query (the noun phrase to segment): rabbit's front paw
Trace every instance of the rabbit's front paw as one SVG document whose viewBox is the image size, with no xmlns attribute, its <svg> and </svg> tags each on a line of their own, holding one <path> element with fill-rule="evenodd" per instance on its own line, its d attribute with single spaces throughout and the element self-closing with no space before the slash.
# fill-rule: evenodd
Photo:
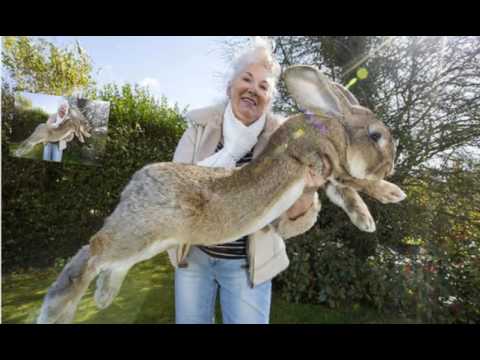
<svg viewBox="0 0 480 360">
<path fill-rule="evenodd" d="M 367 206 L 363 200 L 356 191 L 348 187 L 338 187 L 328 182 L 326 189 L 326 193 L 329 199 L 335 204 L 341 207 L 347 214 L 354 225 L 358 227 L 362 231 L 369 232 L 373 232 L 376 230 L 376 226 Z"/>
<path fill-rule="evenodd" d="M 360 211 L 355 211 L 348 214 L 353 224 L 362 231 L 369 232 L 375 232 L 376 230 L 376 226 L 373 218 L 369 212 L 364 212 L 366 211 L 358 210 Z"/>
<path fill-rule="evenodd" d="M 392 203 L 396 203 L 404 200 L 407 196 L 398 186 L 392 183 L 382 180 L 374 189 L 372 196 L 384 204 Z"/>
</svg>

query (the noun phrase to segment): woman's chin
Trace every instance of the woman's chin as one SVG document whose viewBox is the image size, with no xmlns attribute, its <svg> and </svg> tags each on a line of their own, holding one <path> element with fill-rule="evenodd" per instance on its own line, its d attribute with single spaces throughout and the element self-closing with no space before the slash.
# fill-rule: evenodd
<svg viewBox="0 0 480 360">
<path fill-rule="evenodd" d="M 240 109 L 239 114 L 239 119 L 240 119 L 244 122 L 251 123 L 255 121 L 256 119 L 256 112 L 251 110 L 252 109 Z"/>
</svg>

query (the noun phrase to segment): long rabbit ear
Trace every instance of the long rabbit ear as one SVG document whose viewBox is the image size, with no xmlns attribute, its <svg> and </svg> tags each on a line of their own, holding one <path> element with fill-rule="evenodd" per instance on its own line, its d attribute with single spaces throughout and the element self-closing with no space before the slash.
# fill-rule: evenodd
<svg viewBox="0 0 480 360">
<path fill-rule="evenodd" d="M 373 114 L 372 111 L 365 107 L 361 106 L 359 102 L 355 96 L 346 88 L 340 84 L 332 82 L 334 89 L 338 99 L 343 105 L 347 107 L 350 112 L 354 114 Z"/>
<path fill-rule="evenodd" d="M 349 106 L 356 105 L 356 106 L 360 105 L 360 104 L 354 95 L 346 88 L 340 84 L 336 83 L 333 83 L 333 84 L 340 92 L 346 99 Z"/>
<path fill-rule="evenodd" d="M 286 86 L 289 93 L 301 108 L 331 116 L 343 116 L 345 111 L 331 87 L 331 82 L 316 68 L 312 66 L 302 65 L 296 65 L 288 67 L 285 71 L 283 76 Z"/>
</svg>

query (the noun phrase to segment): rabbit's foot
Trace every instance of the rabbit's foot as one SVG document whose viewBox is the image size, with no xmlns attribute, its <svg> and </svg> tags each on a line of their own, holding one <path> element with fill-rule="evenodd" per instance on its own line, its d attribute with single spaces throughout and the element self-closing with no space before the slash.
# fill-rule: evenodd
<svg viewBox="0 0 480 360">
<path fill-rule="evenodd" d="M 376 226 L 375 222 L 373 218 L 369 212 L 362 211 L 361 209 L 357 209 L 357 211 L 350 212 L 346 213 L 348 214 L 350 219 L 355 226 L 361 230 L 367 232 L 375 232 L 376 230 Z"/>
<path fill-rule="evenodd" d="M 384 204 L 392 203 L 396 203 L 404 200 L 407 196 L 398 186 L 385 180 L 382 180 L 378 182 L 369 195 L 375 198 L 379 201 Z"/>
</svg>

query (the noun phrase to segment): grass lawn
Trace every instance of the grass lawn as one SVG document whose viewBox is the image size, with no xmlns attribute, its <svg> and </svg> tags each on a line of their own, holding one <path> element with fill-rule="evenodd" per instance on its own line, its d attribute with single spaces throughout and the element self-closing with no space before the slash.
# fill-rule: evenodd
<svg viewBox="0 0 480 360">
<path fill-rule="evenodd" d="M 43 158 L 43 145 L 41 144 L 37 144 L 33 149 L 21 157 L 24 158 L 36 160 L 42 160 Z M 20 143 L 10 143 L 9 146 L 10 153 L 8 154 L 11 156 L 16 157 L 15 152 L 20 145 Z"/>
<path fill-rule="evenodd" d="M 168 261 L 166 254 L 161 254 L 153 259 L 136 265 L 128 274 L 119 294 L 111 305 L 106 309 L 101 311 L 96 308 L 93 297 L 94 281 L 80 303 L 74 322 L 82 324 L 107 323 L 111 324 L 148 323 L 174 323 L 174 287 L 173 270 Z M 34 323 L 48 288 L 53 282 L 61 270 L 52 268 L 44 271 L 33 270 L 16 274 L 3 275 L 2 280 L 2 323 Z M 271 318 L 271 323 L 295 324 L 310 323 L 322 324 L 363 323 L 405 323 L 405 319 L 393 318 L 382 318 L 372 309 L 361 307 L 354 309 L 332 309 L 319 305 L 297 304 L 290 304 L 280 299 L 274 292 L 272 301 Z M 217 323 L 221 321 L 220 311 L 217 305 Z"/>
</svg>

